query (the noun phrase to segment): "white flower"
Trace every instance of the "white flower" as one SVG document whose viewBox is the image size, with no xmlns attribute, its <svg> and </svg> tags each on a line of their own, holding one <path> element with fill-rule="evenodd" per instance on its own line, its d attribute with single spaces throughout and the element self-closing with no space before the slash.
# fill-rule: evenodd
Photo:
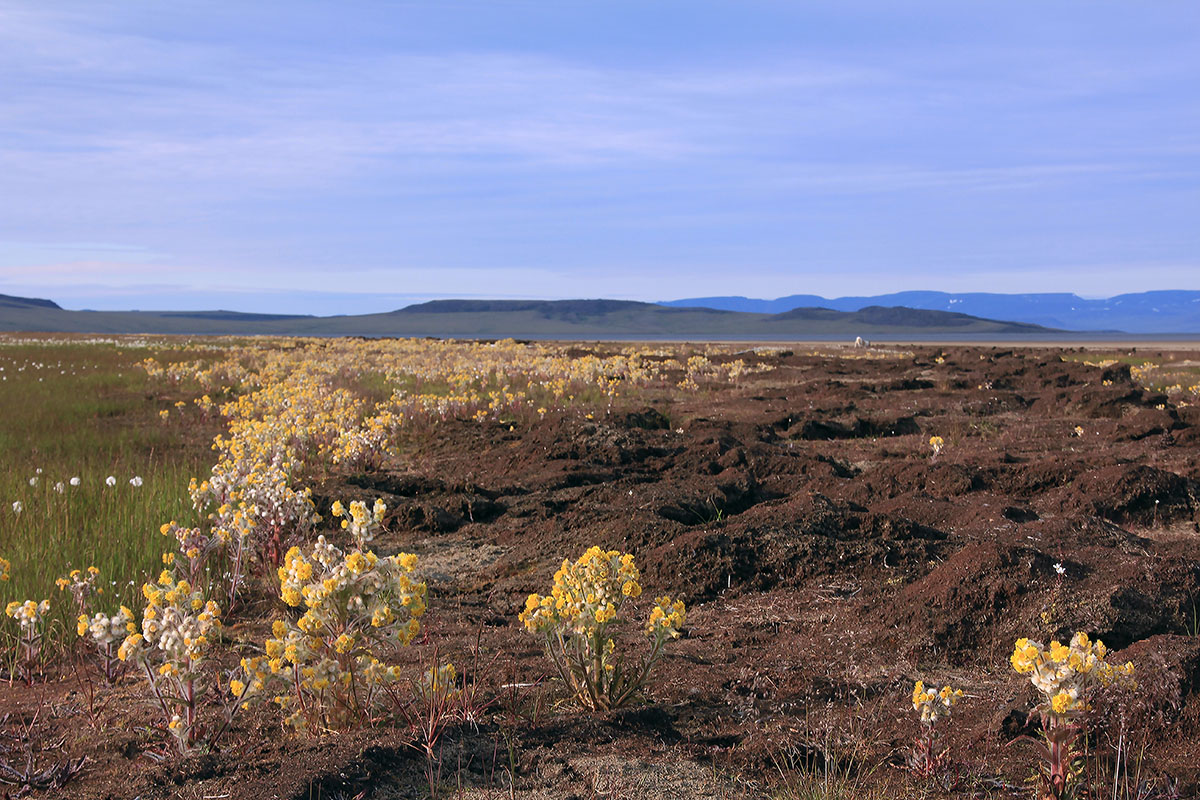
<svg viewBox="0 0 1200 800">
<path fill-rule="evenodd" d="M 1066 570 L 1065 566 L 1060 562 L 1056 562 L 1053 566 L 1057 574 L 1061 575 L 1065 574 Z"/>
<path fill-rule="evenodd" d="M 43 473 L 43 469 L 41 468 L 37 468 L 36 467 L 35 472 L 37 475 L 41 475 Z"/>
<path fill-rule="evenodd" d="M 135 476 L 129 480 L 130 485 L 136 487 L 141 487 L 143 484 L 143 479 L 139 476 Z"/>
<path fill-rule="evenodd" d="M 109 475 L 105 480 L 105 484 L 110 487 L 115 486 L 117 481 L 115 476 Z"/>
<path fill-rule="evenodd" d="M 55 484 L 53 488 L 56 493 L 62 494 L 65 489 L 64 483 L 60 481 Z"/>
<path fill-rule="evenodd" d="M 18 514 L 22 513 L 23 509 L 23 504 L 19 501 L 14 501 L 12 504 L 12 509 L 14 513 Z"/>
<path fill-rule="evenodd" d="M 69 480 L 69 484 L 73 487 L 78 487 L 82 480 L 78 477 L 73 477 Z"/>
<path fill-rule="evenodd" d="M 38 482 L 38 477 L 35 476 L 30 478 L 28 482 L 31 487 L 36 486 Z"/>
</svg>

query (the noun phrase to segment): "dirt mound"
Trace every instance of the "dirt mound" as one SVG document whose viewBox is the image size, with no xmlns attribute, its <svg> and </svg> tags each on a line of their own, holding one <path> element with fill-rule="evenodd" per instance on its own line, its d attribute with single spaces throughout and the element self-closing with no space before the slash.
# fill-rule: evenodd
<svg viewBox="0 0 1200 800">
<path fill-rule="evenodd" d="M 787 431 L 788 438 L 813 441 L 826 440 L 891 437 L 920 433 L 920 428 L 912 416 L 904 416 L 892 418 L 868 418 L 860 416 L 855 416 L 848 419 L 831 419 L 813 418 L 807 419 L 795 425 Z"/>
<path fill-rule="evenodd" d="M 688 591 L 693 599 L 709 599 L 724 590 L 762 591 L 803 585 L 809 577 L 866 569 L 878 571 L 900 567 L 916 568 L 937 553 L 946 534 L 903 518 L 870 513 L 865 508 L 815 494 L 762 505 L 733 522 L 686 533 L 646 554 L 646 574 L 662 580 L 681 574 L 689 575 Z"/>
<path fill-rule="evenodd" d="M 1126 414 L 1121 420 L 1118 426 L 1119 438 L 1131 441 L 1136 441 L 1157 435 L 1163 435 L 1186 426 L 1181 421 L 1176 411 L 1170 408 L 1155 408 L 1138 409 Z"/>
<path fill-rule="evenodd" d="M 1094 563 L 1092 579 L 1072 589 L 1071 596 L 1060 600 L 1062 626 L 1058 633 L 1065 635 L 1068 628 L 1087 630 L 1102 638 L 1113 647 L 1126 647 L 1145 638 L 1171 633 L 1183 633 L 1195 624 L 1196 599 L 1200 594 L 1200 562 L 1190 558 L 1160 557 L 1144 561 L 1135 568 L 1130 565 L 1116 570 L 1102 563 Z M 1097 556 L 1111 558 L 1111 553 L 1102 553 Z"/>
<path fill-rule="evenodd" d="M 980 396 L 968 400 L 962 403 L 961 408 L 963 413 L 974 416 L 990 416 L 1008 413 L 1016 413 L 1028 408 L 1031 402 L 1021 395 L 1014 392 L 1000 392 L 983 389 L 981 384 Z"/>
<path fill-rule="evenodd" d="M 870 489 L 870 496 L 877 499 L 891 498 L 914 493 L 922 493 L 935 498 L 957 497 L 986 489 L 991 483 L 989 472 L 967 464 L 941 462 L 905 462 L 885 465 L 872 470 L 863 477 L 863 483 Z"/>
<path fill-rule="evenodd" d="M 658 410 L 652 407 L 647 407 L 640 410 L 626 413 L 621 419 L 621 424 L 627 428 L 639 428 L 649 430 L 664 430 L 670 428 L 670 420 Z"/>
<path fill-rule="evenodd" d="M 1068 506 L 1123 524 L 1154 526 L 1182 520 L 1194 522 L 1200 520 L 1200 485 L 1177 474 L 1145 465 L 1121 465 L 1085 472 L 1077 478 L 1066 501 Z"/>
<path fill-rule="evenodd" d="M 907 633 L 906 642 L 926 648 L 936 648 L 953 664 L 972 662 L 982 652 L 993 653 L 1025 632 L 1035 629 L 1038 602 L 1029 598 L 1035 587 L 1048 585 L 1055 573 L 1052 558 L 1032 548 L 977 541 L 964 547 L 927 575 L 904 588 L 897 597 L 880 610 L 885 620 Z"/>
<path fill-rule="evenodd" d="M 656 512 L 662 517 L 687 525 L 705 524 L 738 514 L 755 505 L 776 496 L 762 487 L 752 472 L 734 468 L 728 468 L 714 476 L 709 490 L 659 506 Z"/>
<path fill-rule="evenodd" d="M 1200 734 L 1200 654 L 1200 637 L 1192 635 L 1156 635 L 1137 642 L 1115 654 L 1114 663 L 1132 662 L 1137 665 L 1137 676 L 1141 691 L 1127 706 L 1133 725 L 1164 733 L 1179 725 L 1172 733 L 1183 736 Z"/>
</svg>

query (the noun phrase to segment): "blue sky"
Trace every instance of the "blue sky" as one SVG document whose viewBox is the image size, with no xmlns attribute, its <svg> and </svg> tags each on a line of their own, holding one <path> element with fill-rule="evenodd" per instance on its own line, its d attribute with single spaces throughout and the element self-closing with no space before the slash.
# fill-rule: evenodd
<svg viewBox="0 0 1200 800">
<path fill-rule="evenodd" d="M 316 313 L 378 312 L 433 297 L 611 297 L 650 300 L 708 295 L 867 294 L 908 289 L 959 291 L 1074 291 L 1090 297 L 1161 288 L 1200 289 L 1200 5 L 1192 2 L 864 2 L 608 0 L 438 0 L 434 2 L 56 2 L 0 3 L 0 292 L 50 297 L 71 308 L 209 308 Z"/>
</svg>

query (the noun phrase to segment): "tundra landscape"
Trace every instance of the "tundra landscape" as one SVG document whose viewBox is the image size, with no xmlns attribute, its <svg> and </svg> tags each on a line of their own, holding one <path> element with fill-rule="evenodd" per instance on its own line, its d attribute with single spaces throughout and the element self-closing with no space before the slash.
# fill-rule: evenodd
<svg viewBox="0 0 1200 800">
<path fill-rule="evenodd" d="M 101 798 L 678 797 L 682 798 L 1059 797 L 1194 797 L 1200 784 L 1200 354 L 1182 346 L 768 345 L 125 336 L 105 337 L 6 335 L 0 343 L 0 538 L 1 604 L 0 789 L 9 796 Z"/>
<path fill-rule="evenodd" d="M 0 583 L 0 800 L 1200 800 L 1200 3 L 694 0 L 0 1 Z"/>
</svg>

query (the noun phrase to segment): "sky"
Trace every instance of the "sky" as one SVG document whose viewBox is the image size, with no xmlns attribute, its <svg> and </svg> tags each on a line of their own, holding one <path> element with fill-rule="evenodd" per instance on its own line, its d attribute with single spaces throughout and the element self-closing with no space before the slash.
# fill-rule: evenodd
<svg viewBox="0 0 1200 800">
<path fill-rule="evenodd" d="M 972 3 L 767 0 L 480 0 L 285 2 L 0 1 L 0 293 L 51 298 L 71 309 L 202 309 L 342 314 L 384 311 L 438 297 L 615 298 L 651 301 L 713 295 L 865 295 L 912 289 L 1009 292 L 1072 291 L 1091 298 L 1151 289 L 1200 289 L 1200 5 L 1190 0 Z"/>
</svg>

